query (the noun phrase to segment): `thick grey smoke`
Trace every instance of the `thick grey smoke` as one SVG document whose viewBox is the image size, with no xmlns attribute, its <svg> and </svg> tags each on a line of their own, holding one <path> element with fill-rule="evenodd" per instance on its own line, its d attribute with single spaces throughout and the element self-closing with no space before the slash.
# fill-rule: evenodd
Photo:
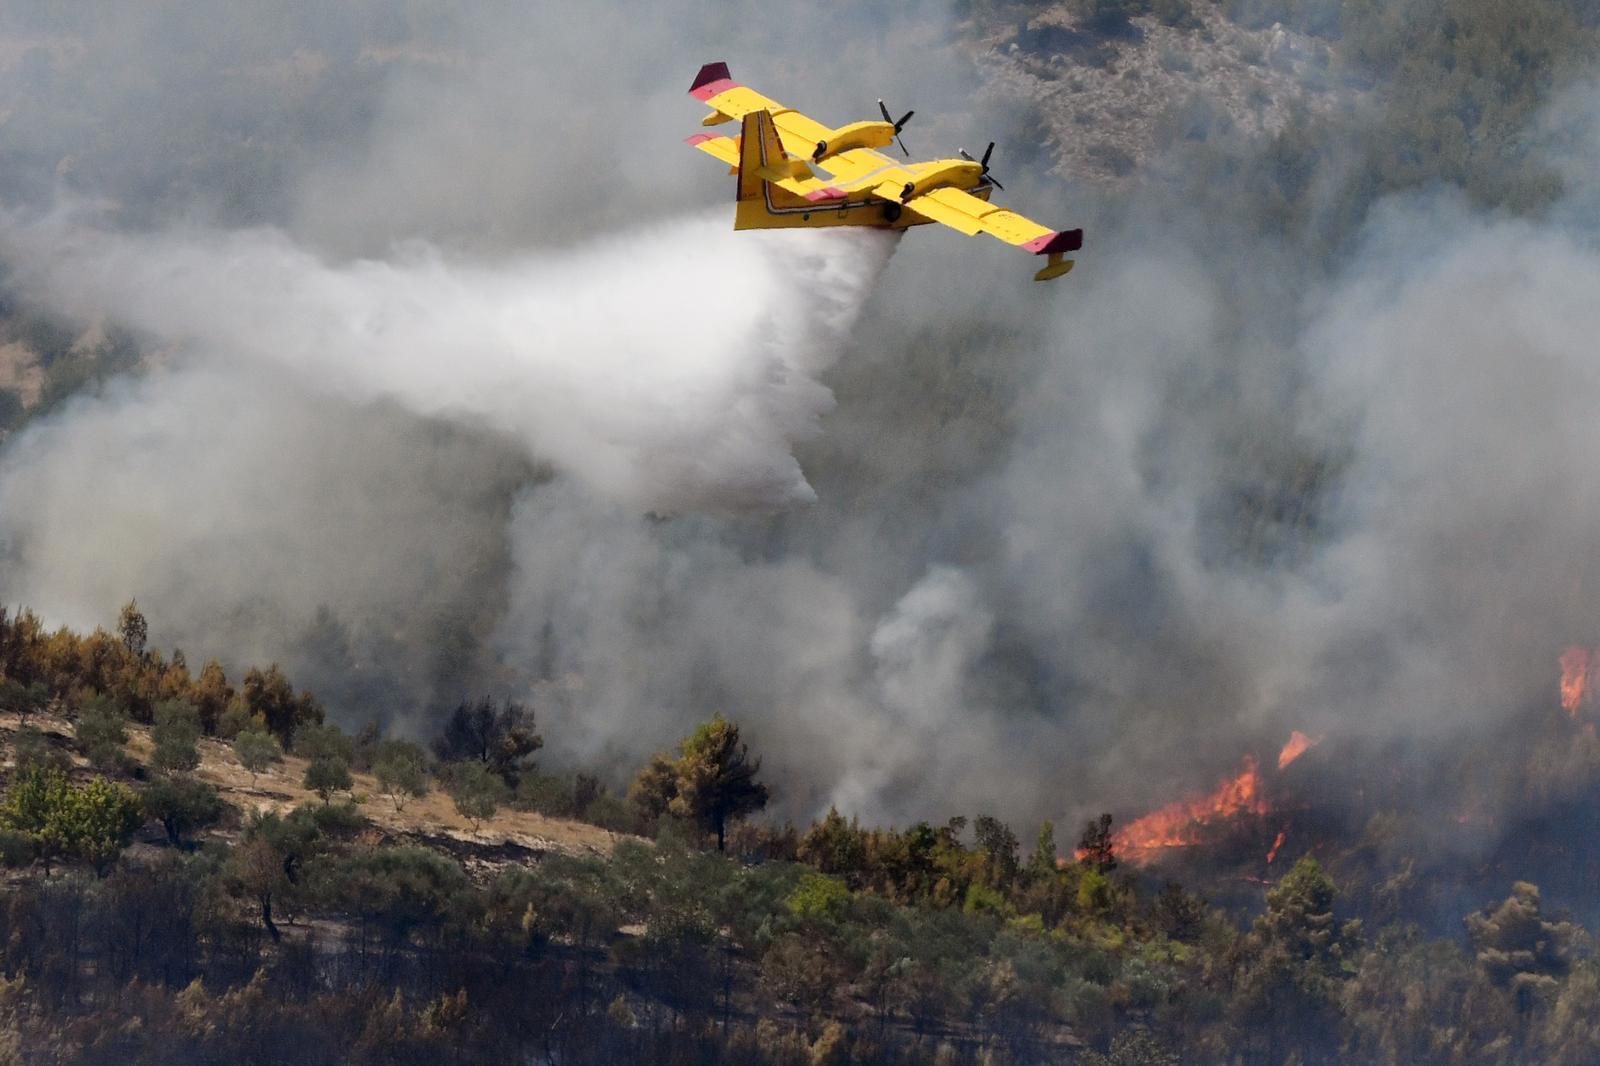
<svg viewBox="0 0 1600 1066">
<path fill-rule="evenodd" d="M 219 63 L 236 78 L 289 78 L 301 91 L 267 117 L 217 95 L 198 128 L 241 123 L 288 152 L 254 191 L 231 154 L 187 196 L 111 165 L 132 155 L 82 150 L 59 182 L 117 203 L 89 220 L 14 222 L 6 231 L 13 288 L 63 315 L 112 318 L 173 349 L 154 370 L 71 403 L 0 450 L 0 595 L 77 626 L 105 621 L 137 594 L 161 638 L 238 661 L 277 657 L 328 694 L 343 719 L 403 716 L 420 732 L 439 703 L 482 690 L 530 698 L 542 716 L 551 758 L 625 771 L 716 709 L 742 720 L 790 815 L 837 805 L 871 818 L 936 817 L 983 808 L 1020 820 L 1133 810 L 1212 783 L 1248 750 L 1270 751 L 1294 728 L 1332 735 L 1450 737 L 1550 695 L 1562 644 L 1600 641 L 1592 612 L 1600 496 L 1587 488 L 1600 386 L 1593 356 L 1600 265 L 1592 233 L 1486 217 L 1446 193 L 1386 204 L 1367 222 L 1362 249 L 1331 278 L 1291 262 L 1282 248 L 1143 190 L 1116 216 L 1096 214 L 1086 191 L 1006 174 L 1010 200 L 1048 222 L 1087 224 L 1090 246 L 1071 278 L 1037 287 L 1009 250 L 941 233 L 912 232 L 895 253 L 875 234 L 731 234 L 724 170 L 678 143 L 699 117 L 681 91 L 701 60 L 727 57 L 751 82 L 829 117 L 865 114 L 878 94 L 918 108 L 918 153 L 982 141 L 996 120 L 938 10 L 824 4 L 815 46 L 747 8 L 443 13 L 409 23 L 378 2 L 357 21 L 256 36 L 232 26 Z M 171 120 L 116 110 L 113 89 L 161 66 L 163 38 L 129 15 L 138 30 L 81 47 L 108 56 L 88 97 L 151 137 Z M 1 178 L 48 203 L 64 134 L 51 126 Z M 1549 140 L 1564 162 L 1593 158 L 1592 93 L 1565 100 Z M 1574 161 L 1564 220 L 1595 199 Z M 191 55 L 185 85 L 227 78 Z M 71 72 L 75 47 L 55 44 L 49 61 Z M 62 112 L 42 82 L 38 115 Z"/>
</svg>

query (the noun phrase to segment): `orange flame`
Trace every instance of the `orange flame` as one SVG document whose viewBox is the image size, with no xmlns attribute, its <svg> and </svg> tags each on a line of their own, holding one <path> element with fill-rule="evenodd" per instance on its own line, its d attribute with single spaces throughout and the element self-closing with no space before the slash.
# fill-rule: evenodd
<svg viewBox="0 0 1600 1066">
<path fill-rule="evenodd" d="M 1297 759 L 1308 750 L 1321 742 L 1323 738 L 1319 736 L 1314 738 L 1309 737 L 1299 730 L 1295 730 L 1279 754 L 1277 762 L 1278 769 L 1282 770 Z"/>
<path fill-rule="evenodd" d="M 1277 834 L 1273 843 L 1266 857 L 1266 862 L 1269 866 L 1274 860 L 1286 839 L 1287 828 L 1280 830 Z"/>
<path fill-rule="evenodd" d="M 1117 853 L 1137 863 L 1149 858 L 1151 852 L 1161 848 L 1188 846 L 1201 843 L 1209 825 L 1244 814 L 1264 814 L 1268 812 L 1257 761 L 1253 756 L 1245 756 L 1241 771 L 1202 798 L 1175 802 L 1133 821 L 1114 834 L 1113 843 Z"/>
<path fill-rule="evenodd" d="M 1564 650 L 1558 658 L 1561 670 L 1560 695 L 1562 708 L 1575 717 L 1578 709 L 1588 696 L 1595 665 L 1595 654 L 1582 646 L 1571 646 Z"/>
</svg>

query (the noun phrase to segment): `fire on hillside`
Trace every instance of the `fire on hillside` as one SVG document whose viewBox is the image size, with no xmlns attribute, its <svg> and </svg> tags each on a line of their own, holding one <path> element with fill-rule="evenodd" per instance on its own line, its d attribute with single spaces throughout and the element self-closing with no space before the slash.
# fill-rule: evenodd
<svg viewBox="0 0 1600 1066">
<path fill-rule="evenodd" d="M 1535 871 L 1553 886 L 1564 886 L 1579 870 L 1600 869 L 1600 851 L 1550 827 L 1567 824 L 1600 801 L 1600 648 L 1574 644 L 1558 653 L 1557 692 L 1528 704 L 1500 728 L 1446 750 L 1411 741 L 1380 737 L 1328 739 L 1296 729 L 1275 753 L 1261 749 L 1242 755 L 1235 771 L 1204 792 L 1198 791 L 1136 817 L 1112 833 L 1116 857 L 1142 874 L 1173 877 L 1204 887 L 1214 898 L 1230 898 L 1228 884 L 1259 883 L 1302 855 L 1313 855 L 1326 865 L 1363 871 L 1357 881 L 1379 868 L 1400 871 L 1396 892 L 1439 902 L 1436 909 L 1447 915 L 1456 904 L 1448 886 L 1483 883 L 1486 892 L 1505 871 Z M 1426 868 L 1437 875 L 1417 889 L 1406 872 Z"/>
<path fill-rule="evenodd" d="M 1595 651 L 1576 645 L 1565 649 L 1558 658 L 1561 671 L 1560 684 L 1560 695 L 1562 707 L 1573 717 L 1577 717 L 1578 711 L 1590 698 L 1596 667 L 1600 665 L 1600 658 Z"/>
<path fill-rule="evenodd" d="M 1113 841 L 1117 855 L 1137 865 L 1147 864 L 1169 849 L 1208 844 L 1247 816 L 1264 817 L 1273 812 L 1267 780 L 1255 755 L 1244 755 L 1239 771 L 1202 796 L 1172 802 L 1127 824 L 1115 833 Z M 1281 772 L 1320 741 L 1296 729 L 1281 750 L 1276 760 L 1277 772 Z M 1270 864 L 1283 844 L 1288 827 L 1280 828 L 1265 860 Z"/>
</svg>

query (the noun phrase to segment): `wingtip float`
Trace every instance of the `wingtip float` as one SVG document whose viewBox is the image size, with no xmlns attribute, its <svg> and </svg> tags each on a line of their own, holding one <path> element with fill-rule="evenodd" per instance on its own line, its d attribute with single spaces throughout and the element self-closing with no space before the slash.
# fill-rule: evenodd
<svg viewBox="0 0 1600 1066">
<path fill-rule="evenodd" d="M 735 81 L 723 61 L 703 65 L 688 93 L 712 109 L 701 124 L 708 127 L 736 120 L 742 124 L 738 137 L 699 132 L 685 141 L 727 164 L 738 178 L 735 229 L 861 226 L 898 229 L 937 222 L 968 235 L 985 233 L 1047 259 L 1034 278 L 1042 282 L 1071 272 L 1075 262 L 1065 256 L 1082 248 L 1082 229 L 1056 231 L 988 201 L 992 191 L 1003 187 L 988 173 L 993 142 L 978 160 L 961 151 L 961 158 L 902 163 L 876 150 L 896 144 L 906 152 L 899 135 L 914 111 L 894 120 L 884 102 L 878 101 L 883 118 L 830 128 Z"/>
</svg>

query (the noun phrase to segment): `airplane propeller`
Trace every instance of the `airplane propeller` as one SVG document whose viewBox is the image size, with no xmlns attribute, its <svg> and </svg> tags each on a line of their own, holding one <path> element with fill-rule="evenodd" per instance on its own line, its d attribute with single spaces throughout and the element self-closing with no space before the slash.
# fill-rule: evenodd
<svg viewBox="0 0 1600 1066">
<path fill-rule="evenodd" d="M 1004 192 L 1004 186 L 989 173 L 989 161 L 995 146 L 995 142 L 989 142 L 988 146 L 980 160 L 976 160 L 963 148 L 957 150 L 964 160 L 979 162 L 981 167 L 981 178 Z"/>
<path fill-rule="evenodd" d="M 909 153 L 899 135 L 914 114 L 914 110 L 909 110 L 898 121 L 892 118 L 883 100 L 879 99 L 878 105 L 884 121 L 892 125 L 895 139 L 901 148 L 903 153 L 909 158 Z"/>
</svg>

